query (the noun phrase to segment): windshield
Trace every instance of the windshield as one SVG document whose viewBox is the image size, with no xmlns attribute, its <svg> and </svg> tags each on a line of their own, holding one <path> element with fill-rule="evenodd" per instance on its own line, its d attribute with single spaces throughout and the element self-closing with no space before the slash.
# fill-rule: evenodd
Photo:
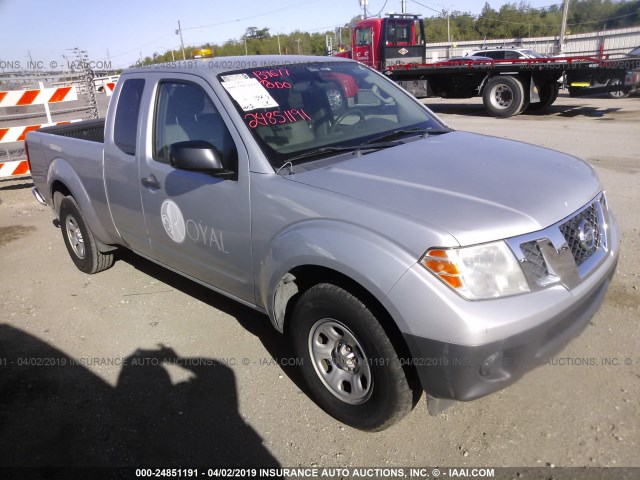
<svg viewBox="0 0 640 480">
<path fill-rule="evenodd" d="M 546 55 L 544 55 L 532 50 L 522 50 L 521 52 L 531 58 L 546 58 Z"/>
<path fill-rule="evenodd" d="M 379 138 L 398 140 L 403 136 L 448 132 L 448 128 L 403 90 L 370 69 L 354 62 L 316 62 L 243 70 L 220 74 L 219 79 L 233 101 L 237 109 L 274 168 L 278 169 L 288 162 L 302 162 L 316 157 L 304 153 L 322 152 L 328 155 L 351 147 L 370 146 Z"/>
</svg>

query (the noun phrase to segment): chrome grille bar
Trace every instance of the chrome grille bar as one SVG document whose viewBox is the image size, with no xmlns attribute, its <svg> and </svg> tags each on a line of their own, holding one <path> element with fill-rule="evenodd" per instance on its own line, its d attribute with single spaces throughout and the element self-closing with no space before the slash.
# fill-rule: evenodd
<svg viewBox="0 0 640 480">
<path fill-rule="evenodd" d="M 519 261 L 533 291 L 540 290 L 556 284 L 562 284 L 569 290 L 582 282 L 606 256 L 608 249 L 608 213 L 605 196 L 601 193 L 581 209 L 557 223 L 543 230 L 506 240 Z"/>
</svg>

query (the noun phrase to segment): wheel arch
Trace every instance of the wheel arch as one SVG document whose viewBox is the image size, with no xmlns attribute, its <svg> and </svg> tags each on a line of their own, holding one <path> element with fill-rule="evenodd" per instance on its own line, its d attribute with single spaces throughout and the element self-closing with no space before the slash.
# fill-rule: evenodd
<svg viewBox="0 0 640 480">
<path fill-rule="evenodd" d="M 73 197 L 77 204 L 80 211 L 83 216 L 88 227 L 94 235 L 101 251 L 108 251 L 114 249 L 113 244 L 117 244 L 120 242 L 105 227 L 102 220 L 98 214 L 88 193 L 84 186 L 82 181 L 72 167 L 64 159 L 57 159 L 51 162 L 48 174 L 48 181 L 51 186 L 50 191 L 51 205 L 58 216 L 61 199 L 67 196 Z"/>
<path fill-rule="evenodd" d="M 59 215 L 60 203 L 64 197 L 69 196 L 73 197 L 72 193 L 66 185 L 60 180 L 56 180 L 52 182 L 51 189 L 52 208 Z"/>
<path fill-rule="evenodd" d="M 275 293 L 274 312 L 278 317 L 279 325 L 275 325 L 282 333 L 288 333 L 292 323 L 292 314 L 299 299 L 309 289 L 319 284 L 328 283 L 343 289 L 354 296 L 368 307 L 379 321 L 395 348 L 399 356 L 406 359 L 410 358 L 410 350 L 398 325 L 389 311 L 378 297 L 382 292 L 373 293 L 370 288 L 346 274 L 335 269 L 318 265 L 308 264 L 296 266 L 282 277 L 286 282 L 281 282 Z"/>
<path fill-rule="evenodd" d="M 274 326 L 278 331 L 283 331 L 283 304 L 292 296 L 290 292 L 282 298 L 282 288 L 292 281 L 294 271 L 298 272 L 316 269 L 320 272 L 334 271 L 360 285 L 382 302 L 386 295 L 406 271 L 416 262 L 419 255 L 411 252 L 390 238 L 368 228 L 348 222 L 326 219 L 309 219 L 289 226 L 274 236 L 263 253 L 256 260 L 256 295 L 258 302 L 268 313 Z M 276 314 L 276 302 L 280 309 Z"/>
</svg>

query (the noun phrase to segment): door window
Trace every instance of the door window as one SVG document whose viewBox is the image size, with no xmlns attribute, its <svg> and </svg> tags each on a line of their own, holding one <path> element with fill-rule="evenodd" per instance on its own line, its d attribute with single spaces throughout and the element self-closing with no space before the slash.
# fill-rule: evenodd
<svg viewBox="0 0 640 480">
<path fill-rule="evenodd" d="M 216 148 L 226 169 L 237 171 L 237 150 L 229 131 L 215 106 L 210 98 L 200 86 L 191 83 L 177 82 L 164 82 L 160 84 L 158 94 L 154 126 L 154 160 L 164 163 L 169 163 L 169 148 L 173 143 L 196 140 L 206 141 Z"/>
</svg>

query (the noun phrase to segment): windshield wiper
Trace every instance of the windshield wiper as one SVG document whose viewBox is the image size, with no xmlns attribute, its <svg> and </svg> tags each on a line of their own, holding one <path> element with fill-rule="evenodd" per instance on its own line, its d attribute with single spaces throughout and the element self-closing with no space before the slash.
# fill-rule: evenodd
<svg viewBox="0 0 640 480">
<path fill-rule="evenodd" d="M 355 152 L 359 154 L 364 151 L 368 152 L 396 146 L 399 144 L 392 142 L 377 142 L 373 143 L 367 142 L 363 144 L 347 146 L 328 146 L 310 150 L 290 158 L 285 161 L 277 170 L 278 173 L 288 165 L 290 170 L 294 163 L 301 160 L 307 160 L 312 158 L 334 153 Z"/>
<path fill-rule="evenodd" d="M 334 153 L 347 152 L 353 152 L 358 151 L 362 149 L 369 149 L 378 148 L 375 146 L 368 146 L 356 145 L 354 146 L 328 146 L 315 149 L 302 153 L 291 158 L 287 159 L 285 163 L 291 162 L 292 163 L 303 159 L 307 159 L 326 154 Z"/>
<path fill-rule="evenodd" d="M 428 134 L 427 130 L 423 128 L 413 128 L 411 129 L 400 129 L 389 132 L 374 138 L 366 142 L 366 144 L 375 144 L 380 142 L 389 141 L 412 135 L 422 135 L 426 138 Z"/>
</svg>

